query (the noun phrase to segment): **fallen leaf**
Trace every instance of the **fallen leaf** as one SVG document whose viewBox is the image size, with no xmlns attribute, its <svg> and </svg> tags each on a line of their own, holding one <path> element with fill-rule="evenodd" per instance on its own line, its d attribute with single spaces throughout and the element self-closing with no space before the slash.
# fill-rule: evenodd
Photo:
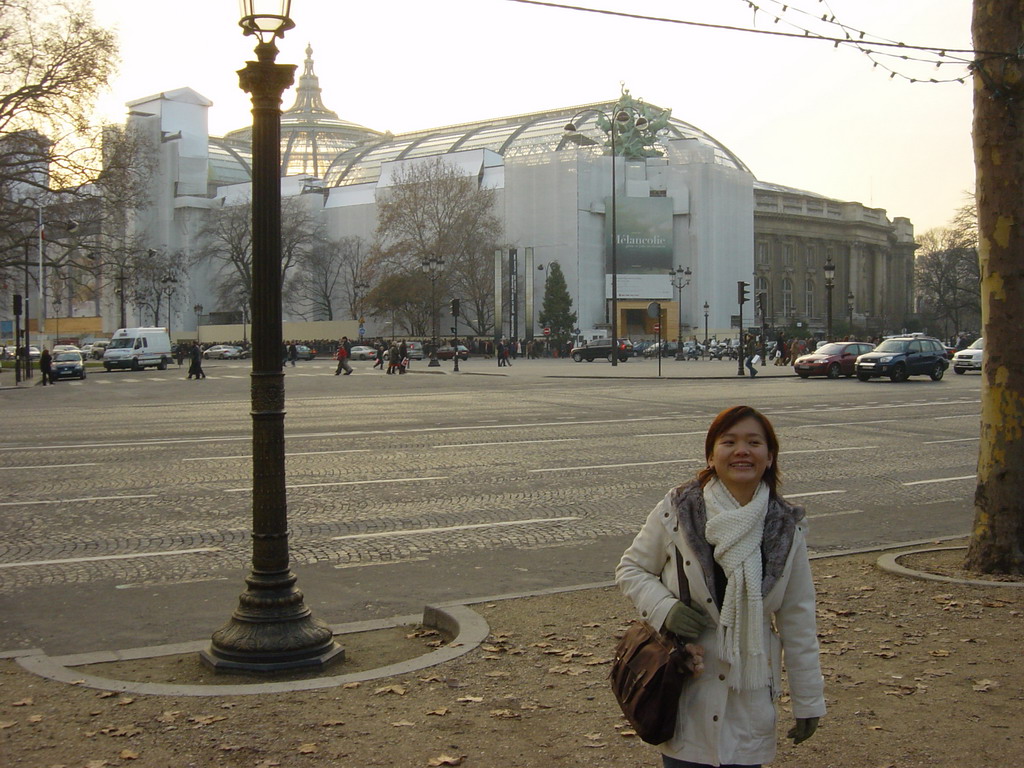
<svg viewBox="0 0 1024 768">
<path fill-rule="evenodd" d="M 298 751 L 301 754 L 313 754 L 318 752 L 318 748 L 317 744 L 313 743 L 308 743 L 299 746 Z"/>
<path fill-rule="evenodd" d="M 109 765 L 108 761 L 104 760 L 90 760 L 85 764 L 84 768 L 104 768 Z"/>
<path fill-rule="evenodd" d="M 33 703 L 33 698 L 26 698 L 15 702 L 10 706 L 18 707 L 27 706 L 31 706 Z"/>
<path fill-rule="evenodd" d="M 469 703 L 478 703 L 483 701 L 483 697 L 468 696 L 464 696 L 457 699 L 458 702 Z"/>
<path fill-rule="evenodd" d="M 344 725 L 346 723 L 342 720 L 328 720 L 321 723 L 321 726 L 326 727 L 332 727 Z"/>
<path fill-rule="evenodd" d="M 256 765 L 255 768 L 276 768 L 282 764 L 278 761 L 273 759 L 267 758 L 269 759 L 265 759 Z"/>
<path fill-rule="evenodd" d="M 501 652 L 507 650 L 503 647 L 499 646 L 487 644 L 483 644 L 480 646 L 484 651 L 491 652 Z"/>
<path fill-rule="evenodd" d="M 391 685 L 389 686 L 384 686 L 375 690 L 374 695 L 394 694 L 399 695 L 404 695 L 407 693 L 407 689 L 399 685 Z"/>
<path fill-rule="evenodd" d="M 195 716 L 188 718 L 189 722 L 197 723 L 197 727 L 201 727 L 220 721 L 227 720 L 226 716 L 214 715 L 208 715 L 206 716 Z"/>
<path fill-rule="evenodd" d="M 361 682 L 352 682 L 346 683 L 341 686 L 344 689 L 353 689 L 361 687 Z"/>
<path fill-rule="evenodd" d="M 16 725 L 16 721 L 0 721 L 0 730 L 10 728 Z"/>
<path fill-rule="evenodd" d="M 490 716 L 501 719 L 516 719 L 521 717 L 521 715 L 513 710 L 506 709 L 490 710 Z"/>
<path fill-rule="evenodd" d="M 415 726 L 416 724 L 412 722 L 402 720 L 404 721 L 396 721 L 391 723 L 392 726 L 397 727 L 406 727 Z"/>
<path fill-rule="evenodd" d="M 117 693 L 113 691 L 107 691 L 97 694 L 98 698 L 104 699 L 113 697 L 117 695 Z"/>
<path fill-rule="evenodd" d="M 430 675 L 432 676 L 418 678 L 422 682 L 444 682 L 443 678 L 437 675 Z"/>
<path fill-rule="evenodd" d="M 454 757 L 446 755 L 441 755 L 428 761 L 428 765 L 432 768 L 435 768 L 439 766 L 456 766 L 461 765 L 465 758 L 465 756 Z"/>
<path fill-rule="evenodd" d="M 166 723 L 173 723 L 183 713 L 180 711 L 163 711 L 161 715 L 159 715 L 154 718 L 157 722 Z"/>
<path fill-rule="evenodd" d="M 619 734 L 621 737 L 632 738 L 637 736 L 636 730 L 631 729 L 623 729 Z"/>
<path fill-rule="evenodd" d="M 511 673 L 504 671 L 494 671 L 486 673 L 485 674 L 486 677 L 495 678 L 500 678 L 509 677 Z"/>
<path fill-rule="evenodd" d="M 133 760 L 138 759 L 140 755 L 136 752 L 128 749 L 123 749 L 119 754 L 119 758 L 123 760 Z"/>
<path fill-rule="evenodd" d="M 987 679 L 976 680 L 975 683 L 972 687 L 975 692 L 987 692 L 1000 686 L 999 682 Z"/>
<path fill-rule="evenodd" d="M 448 714 L 450 710 L 445 707 L 440 708 L 426 713 L 427 715 L 440 716 L 444 716 Z"/>
<path fill-rule="evenodd" d="M 934 657 L 947 657 L 951 655 L 949 650 L 940 649 L 936 650 L 929 651 L 929 654 Z"/>
<path fill-rule="evenodd" d="M 117 705 L 120 706 L 126 706 L 132 704 L 136 699 L 129 697 L 123 697 L 118 700 Z"/>
</svg>

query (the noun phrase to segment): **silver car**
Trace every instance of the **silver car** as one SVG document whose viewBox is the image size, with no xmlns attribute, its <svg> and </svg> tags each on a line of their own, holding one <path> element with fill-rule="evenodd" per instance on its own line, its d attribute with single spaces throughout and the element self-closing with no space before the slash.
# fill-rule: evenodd
<svg viewBox="0 0 1024 768">
<path fill-rule="evenodd" d="M 980 371 L 982 368 L 984 344 L 984 338 L 978 338 L 968 347 L 955 353 L 952 362 L 953 368 L 956 374 L 963 374 L 969 370 L 976 370 Z"/>
</svg>

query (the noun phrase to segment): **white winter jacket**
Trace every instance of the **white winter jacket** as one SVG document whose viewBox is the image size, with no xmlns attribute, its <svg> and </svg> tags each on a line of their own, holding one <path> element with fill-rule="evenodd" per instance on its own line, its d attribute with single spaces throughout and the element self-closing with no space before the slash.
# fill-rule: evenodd
<svg viewBox="0 0 1024 768">
<path fill-rule="evenodd" d="M 680 760 L 715 766 L 726 764 L 754 765 L 772 762 L 776 751 L 774 699 L 780 695 L 782 654 L 785 658 L 794 718 L 821 717 L 825 711 L 815 614 L 815 596 L 802 523 L 804 510 L 773 498 L 769 503 L 762 546 L 763 562 L 764 638 L 772 673 L 771 686 L 751 691 L 734 691 L 725 684 L 728 663 L 718 658 L 714 625 L 695 641 L 705 646 L 704 673 L 698 678 L 688 680 L 683 689 L 675 735 L 659 747 L 663 753 Z M 715 576 L 712 550 L 704 536 L 706 514 L 701 487 L 695 482 L 671 491 L 653 510 L 616 568 L 616 581 L 646 621 L 660 628 L 679 594 L 674 557 L 676 547 L 681 554 L 690 597 L 704 605 L 716 625 L 720 615 L 715 600 Z"/>
</svg>

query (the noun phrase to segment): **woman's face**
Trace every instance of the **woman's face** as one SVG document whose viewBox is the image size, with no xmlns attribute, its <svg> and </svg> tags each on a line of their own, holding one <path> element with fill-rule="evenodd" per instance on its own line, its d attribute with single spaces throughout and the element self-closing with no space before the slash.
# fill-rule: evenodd
<svg viewBox="0 0 1024 768">
<path fill-rule="evenodd" d="M 766 469 L 771 466 L 774 459 L 769 450 L 765 433 L 760 421 L 752 417 L 746 417 L 735 424 L 720 436 L 715 442 L 711 456 L 708 461 L 709 466 L 713 467 L 717 476 L 726 486 L 737 501 L 744 504 L 749 502 L 762 478 Z"/>
</svg>

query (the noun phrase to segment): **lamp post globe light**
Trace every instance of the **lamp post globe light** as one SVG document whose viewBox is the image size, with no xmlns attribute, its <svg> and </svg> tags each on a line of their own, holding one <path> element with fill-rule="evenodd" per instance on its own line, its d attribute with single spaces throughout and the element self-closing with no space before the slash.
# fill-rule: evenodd
<svg viewBox="0 0 1024 768">
<path fill-rule="evenodd" d="M 684 359 L 683 348 L 682 328 L 683 324 L 682 290 L 690 284 L 690 279 L 692 272 L 688 266 L 685 270 L 682 266 L 678 266 L 673 270 L 668 273 L 672 276 L 672 286 L 678 290 L 678 318 L 677 349 L 675 355 L 677 361 Z"/>
<path fill-rule="evenodd" d="M 855 296 L 852 291 L 847 294 L 848 318 L 849 333 L 853 337 L 853 316 L 855 300 Z"/>
<path fill-rule="evenodd" d="M 609 124 L 609 132 L 611 155 L 611 241 L 610 256 L 611 278 L 611 335 L 613 352 L 611 362 L 612 366 L 617 366 L 619 361 L 618 350 L 618 305 L 616 206 L 616 133 L 617 123 L 627 123 L 632 115 L 635 119 L 635 127 L 641 131 L 648 126 L 647 118 L 631 107 L 617 109 L 612 117 L 600 110 L 594 109 L 586 110 L 601 115 Z M 577 129 L 576 121 L 584 113 L 580 112 L 566 125 L 564 130 L 568 137 L 578 140 L 580 135 Z"/>
<path fill-rule="evenodd" d="M 434 255 L 430 255 L 421 261 L 421 267 L 426 274 L 431 284 L 431 299 L 430 303 L 431 317 L 431 331 L 432 335 L 429 367 L 440 367 L 440 363 L 437 357 L 438 315 L 438 310 L 436 298 L 436 283 L 444 264 L 443 258 Z"/>
<path fill-rule="evenodd" d="M 284 438 L 284 376 L 282 365 L 280 150 L 280 120 L 282 92 L 293 83 L 295 66 L 277 64 L 274 40 L 295 25 L 289 17 L 290 0 L 243 0 L 240 27 L 260 39 L 255 49 L 258 59 L 239 71 L 240 88 L 251 94 L 253 106 L 252 157 L 252 348 L 253 490 L 252 568 L 246 579 L 247 588 L 228 622 L 213 634 L 209 648 L 200 653 L 203 661 L 217 670 L 268 672 L 299 668 L 315 668 L 345 657 L 327 624 L 313 617 L 289 567 Z"/>
<path fill-rule="evenodd" d="M 832 326 L 832 297 L 836 267 L 829 255 L 824 266 L 823 271 L 825 279 L 826 293 L 826 340 L 830 342 L 833 341 Z"/>
</svg>

